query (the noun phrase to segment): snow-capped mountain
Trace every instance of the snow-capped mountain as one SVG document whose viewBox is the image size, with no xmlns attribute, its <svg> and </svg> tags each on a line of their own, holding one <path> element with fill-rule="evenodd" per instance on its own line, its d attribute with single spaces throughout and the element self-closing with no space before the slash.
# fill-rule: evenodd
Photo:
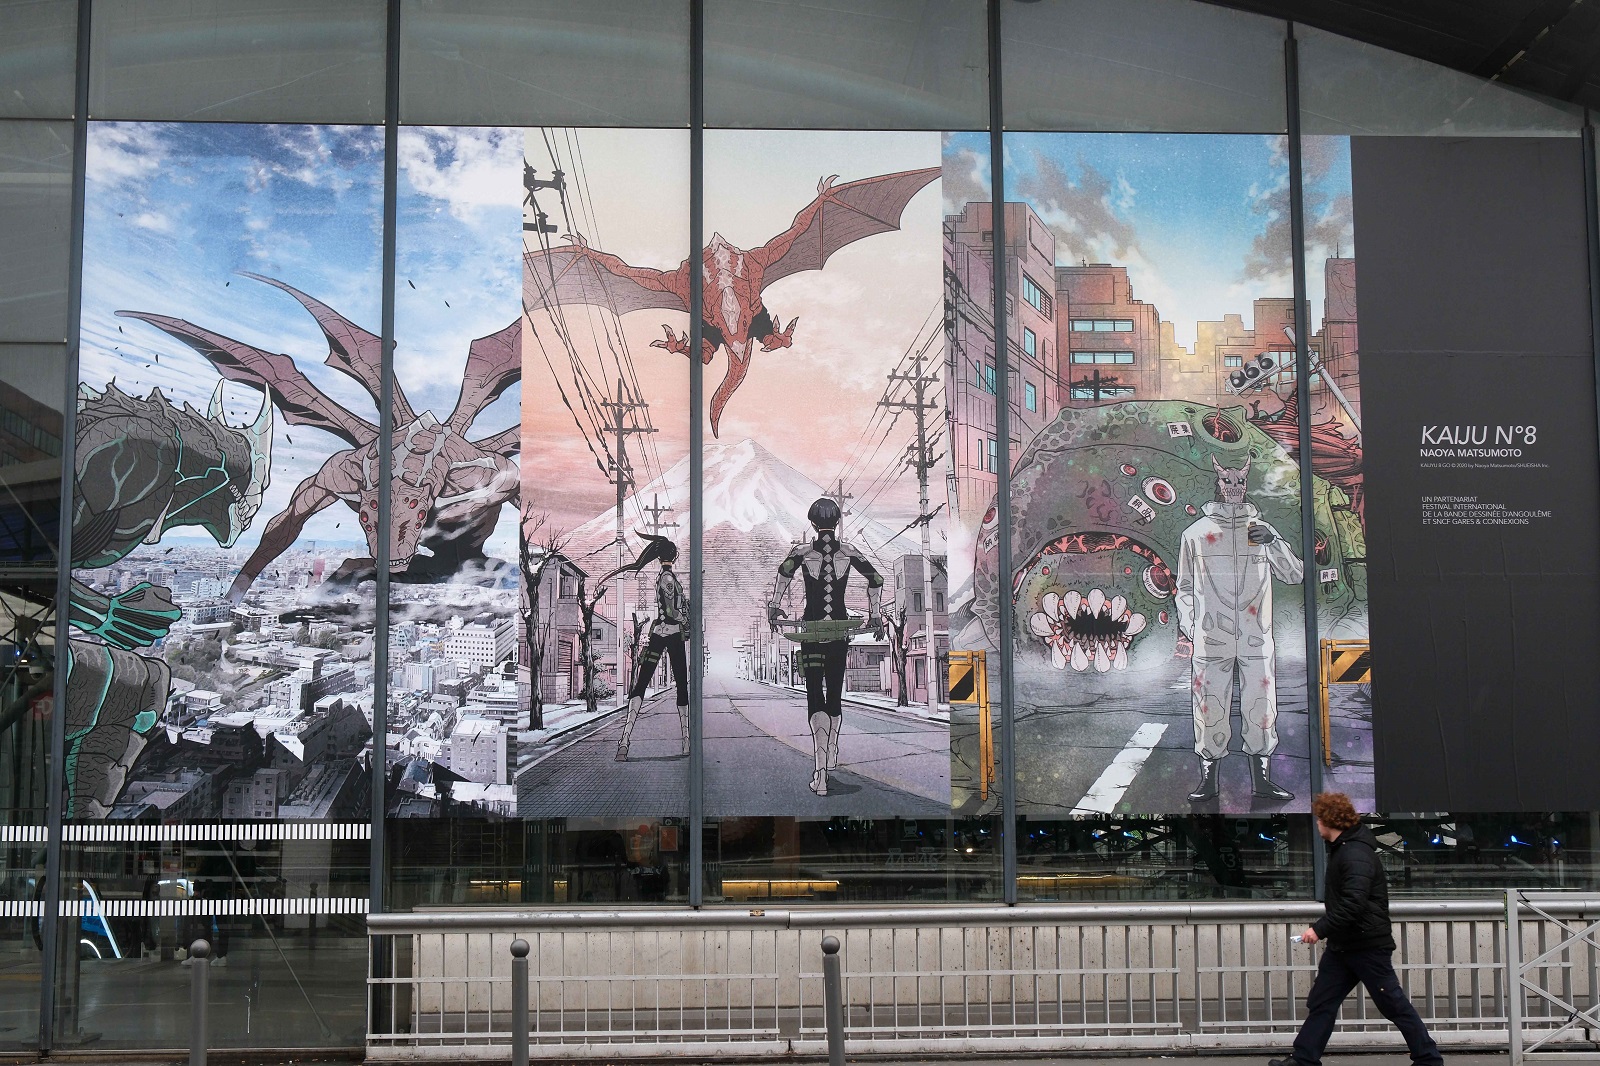
<svg viewBox="0 0 1600 1066">
<path fill-rule="evenodd" d="M 813 502 L 825 493 L 821 486 L 749 438 L 735 443 L 707 443 L 704 453 L 704 547 L 707 638 L 714 658 L 731 653 L 731 641 L 746 637 L 751 620 L 765 620 L 765 602 L 776 575 L 776 568 L 797 540 L 811 536 L 805 514 Z M 686 573 L 689 507 L 689 461 L 687 456 L 660 477 L 638 489 L 624 509 L 631 551 L 639 546 L 630 533 L 642 526 L 640 508 L 658 500 L 660 506 L 673 508 L 669 518 L 679 524 L 674 536 L 681 550 L 679 573 Z M 858 515 L 846 515 L 843 535 L 888 576 L 896 557 L 921 550 L 915 530 L 896 535 L 897 527 Z M 568 554 L 576 559 L 610 542 L 615 536 L 615 512 L 607 511 L 572 531 Z M 852 609 L 865 612 L 864 581 L 853 579 Z M 613 556 L 601 551 L 594 559 L 605 558 L 608 568 Z M 593 572 L 604 568 L 584 563 Z"/>
</svg>

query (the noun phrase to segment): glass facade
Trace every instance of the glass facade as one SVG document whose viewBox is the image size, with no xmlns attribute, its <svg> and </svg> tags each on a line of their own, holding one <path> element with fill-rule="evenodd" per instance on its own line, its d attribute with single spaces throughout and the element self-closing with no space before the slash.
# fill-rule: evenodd
<svg viewBox="0 0 1600 1066">
<path fill-rule="evenodd" d="M 178 1049 L 188 1037 L 186 997 L 188 944 L 211 941 L 213 1046 L 328 1050 L 362 1043 L 370 908 L 1309 898 L 1320 852 L 1307 804 L 1317 789 L 1348 791 L 1380 833 L 1396 892 L 1440 897 L 1509 886 L 1594 888 L 1600 815 L 1586 809 L 1379 811 L 1395 755 L 1383 694 L 1387 660 L 1368 567 L 1370 509 L 1361 396 L 1396 301 L 1359 300 L 1356 247 L 1371 256 L 1393 188 L 1380 181 L 1426 138 L 1537 171 L 1580 200 L 1596 179 L 1576 166 L 1582 111 L 1324 33 L 1192 0 L 903 0 L 818 4 L 696 0 L 290 0 L 249 6 L 189 0 L 0 0 L 0 871 L 4 877 L 0 1049 Z M 1565 391 L 1593 395 L 1593 358 L 1559 351 Z M 1520 343 L 1508 334 L 1460 355 L 1485 376 Z M 1561 246 L 1542 269 L 1588 274 Z M 1529 297 L 1527 319 L 1567 313 Z"/>
</svg>

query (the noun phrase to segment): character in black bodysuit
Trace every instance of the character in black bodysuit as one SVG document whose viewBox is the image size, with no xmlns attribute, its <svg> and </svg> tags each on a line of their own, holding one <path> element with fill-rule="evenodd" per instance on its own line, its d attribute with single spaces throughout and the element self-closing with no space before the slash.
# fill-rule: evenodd
<svg viewBox="0 0 1600 1066">
<path fill-rule="evenodd" d="M 635 679 L 630 689 L 626 717 L 615 758 L 618 762 L 627 760 L 631 735 L 645 696 L 663 652 L 668 656 L 675 684 L 681 737 L 681 755 L 689 752 L 689 705 L 684 633 L 688 620 L 688 601 L 682 585 L 672 568 L 678 554 L 676 546 L 666 538 L 642 533 L 648 543 L 635 562 L 606 576 L 601 583 L 625 570 L 636 572 L 652 561 L 660 561 L 660 571 L 656 585 L 656 616 L 651 625 L 647 648 L 637 661 Z"/>
<path fill-rule="evenodd" d="M 842 512 L 834 499 L 823 497 L 812 504 L 807 517 L 817 532 L 814 541 L 794 547 L 778 567 L 778 576 L 768 603 L 769 626 L 776 632 L 778 619 L 784 616 L 782 605 L 795 573 L 803 571 L 805 592 L 804 622 L 849 619 L 845 599 L 850 570 L 855 569 L 866 579 L 869 610 L 867 629 L 882 630 L 880 599 L 884 580 L 863 554 L 840 540 L 837 531 Z M 827 795 L 827 771 L 837 768 L 842 712 L 841 703 L 848 649 L 847 639 L 802 642 L 800 657 L 806 682 L 809 723 L 814 741 L 815 770 L 810 786 L 818 795 Z"/>
</svg>

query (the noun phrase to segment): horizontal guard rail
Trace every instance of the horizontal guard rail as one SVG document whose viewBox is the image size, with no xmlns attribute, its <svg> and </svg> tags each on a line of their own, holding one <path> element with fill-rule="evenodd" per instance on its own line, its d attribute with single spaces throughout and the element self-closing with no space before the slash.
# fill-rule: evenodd
<svg viewBox="0 0 1600 1066">
<path fill-rule="evenodd" d="M 528 910 L 465 908 L 424 909 L 409 913 L 373 914 L 366 918 L 372 934 L 402 934 L 533 929 L 660 928 L 764 928 L 819 929 L 877 926 L 1088 924 L 1147 921 L 1180 923 L 1314 919 L 1324 913 L 1321 904 L 1310 902 L 1203 902 L 1199 903 L 1082 904 L 895 907 L 773 909 L 715 908 L 673 908 Z M 1391 902 L 1391 916 L 1395 921 L 1437 919 L 1502 919 L 1506 905 L 1501 897 L 1486 898 Z M 1570 918 L 1600 912 L 1600 897 L 1577 894 L 1523 894 L 1538 899 L 1545 910 Z"/>
<path fill-rule="evenodd" d="M 525 1026 L 532 1058 L 728 1057 L 786 1053 L 820 1058 L 827 1051 L 822 944 L 825 933 L 838 938 L 846 1048 L 851 1055 L 1127 1051 L 1284 1051 L 1298 1026 L 1319 952 L 1289 939 L 1323 911 L 1315 902 L 1218 901 L 772 908 L 444 908 L 370 916 L 368 1057 L 374 1061 L 508 1060 L 514 1025 Z M 1393 902 L 1397 971 L 1439 1042 L 1447 1048 L 1567 1055 L 1597 1049 L 1600 895 L 1552 892 Z M 1345 1005 L 1334 1046 L 1377 1050 L 1400 1047 L 1396 1032 L 1360 993 Z M 526 1003 L 513 1005 L 512 940 L 525 940 Z"/>
</svg>

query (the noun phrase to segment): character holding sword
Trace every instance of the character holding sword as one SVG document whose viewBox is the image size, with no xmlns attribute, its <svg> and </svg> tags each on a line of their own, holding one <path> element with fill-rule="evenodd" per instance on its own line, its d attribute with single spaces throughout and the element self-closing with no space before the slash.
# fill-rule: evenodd
<svg viewBox="0 0 1600 1066">
<path fill-rule="evenodd" d="M 828 794 L 827 772 L 837 768 L 842 714 L 841 704 L 850 634 L 861 626 L 862 618 L 848 614 L 845 599 L 851 569 L 858 571 L 866 581 L 869 611 L 865 627 L 881 635 L 883 624 L 880 601 L 884 579 L 863 554 L 839 539 L 840 506 L 832 498 L 823 497 L 812 503 L 807 516 L 817 535 L 809 544 L 796 545 L 779 565 L 777 578 L 767 604 L 769 627 L 802 645 L 800 655 L 807 691 L 808 722 L 814 742 L 814 773 L 809 787 L 820 797 Z M 782 606 L 796 572 L 804 575 L 805 608 L 800 621 L 787 621 Z"/>
</svg>

